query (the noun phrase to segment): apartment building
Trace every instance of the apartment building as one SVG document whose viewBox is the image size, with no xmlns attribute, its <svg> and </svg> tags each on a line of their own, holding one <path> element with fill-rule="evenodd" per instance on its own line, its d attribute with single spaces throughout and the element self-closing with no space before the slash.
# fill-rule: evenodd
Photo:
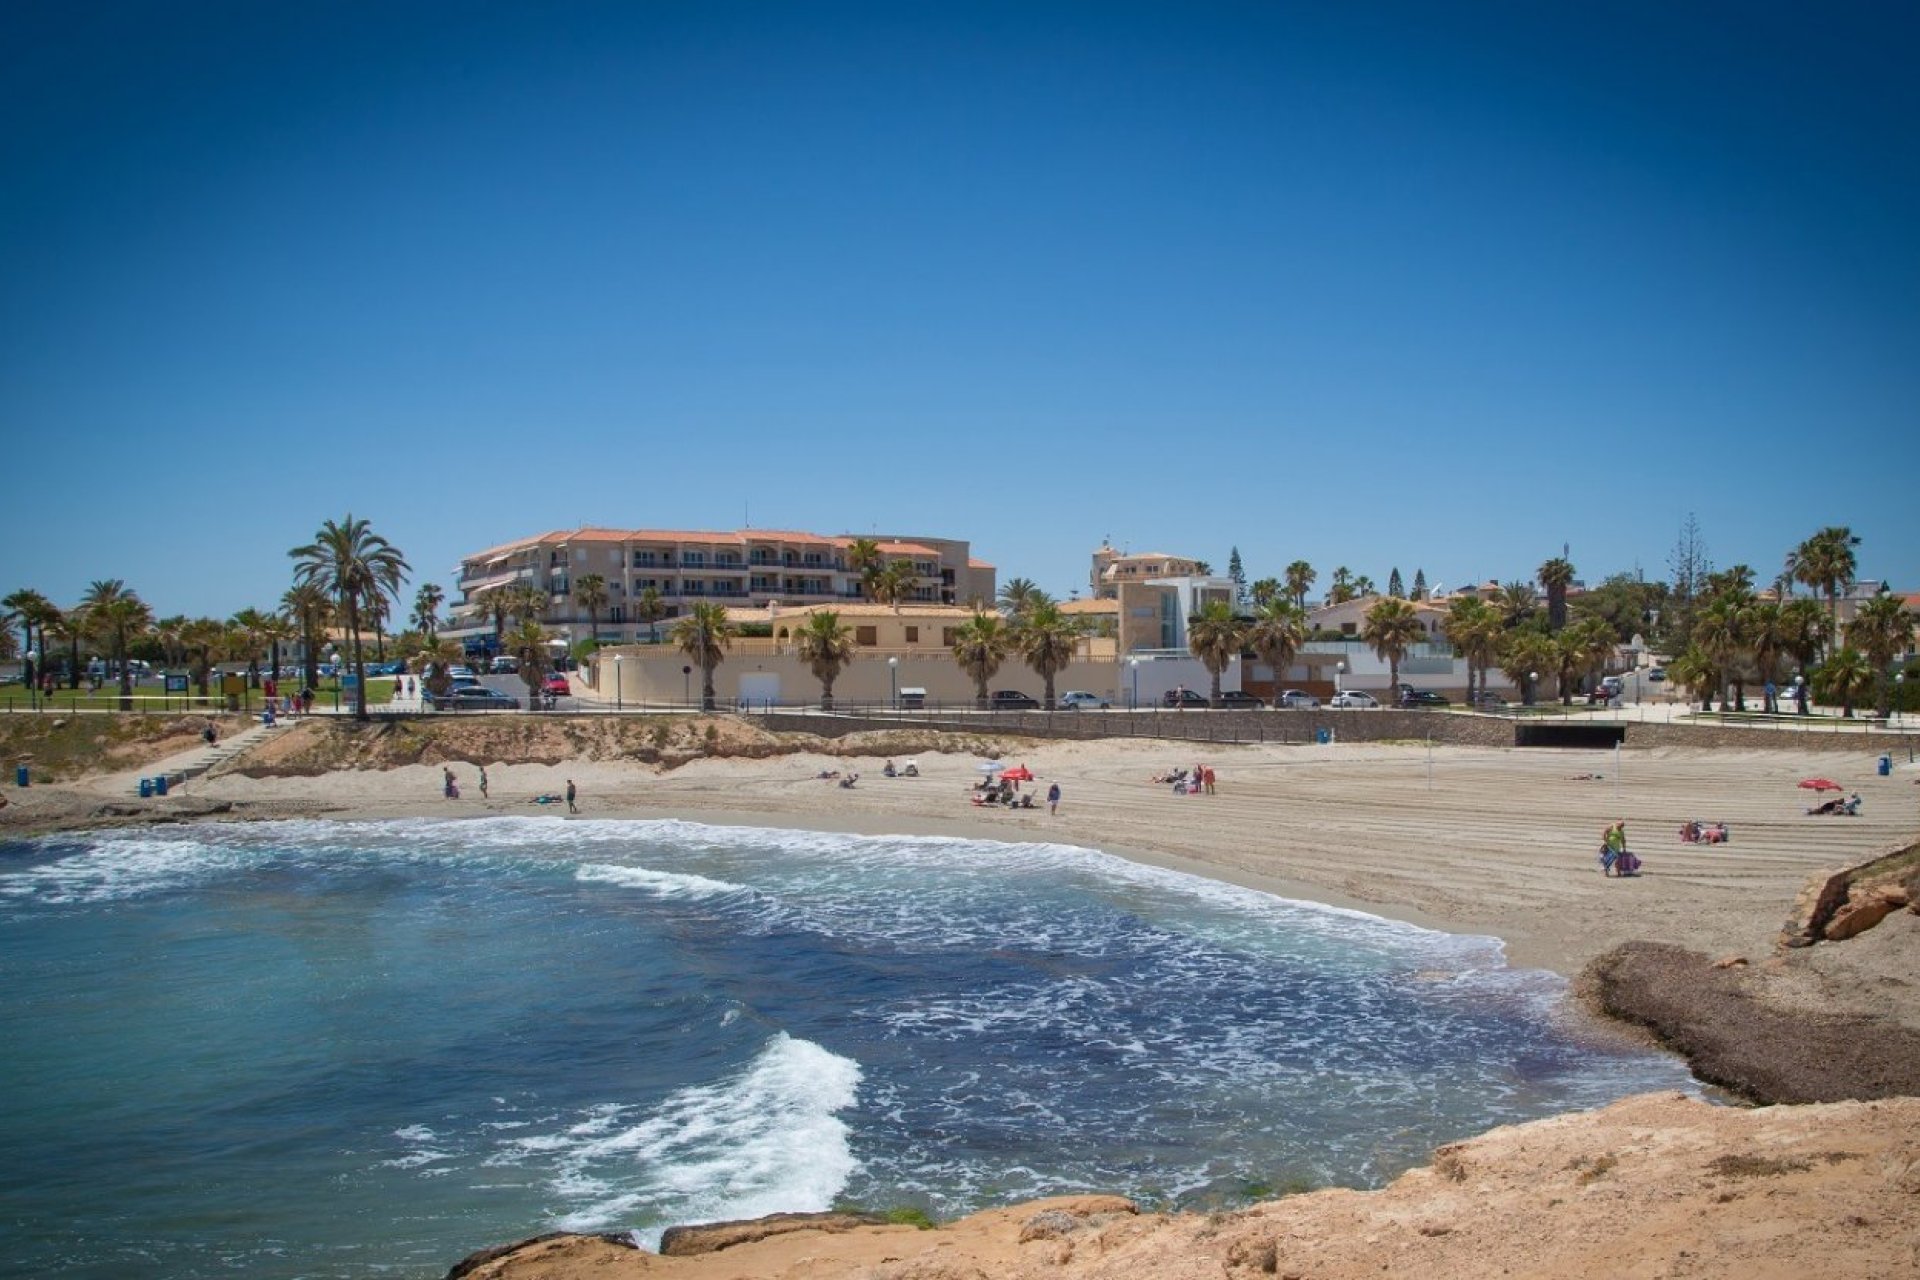
<svg viewBox="0 0 1920 1280">
<path fill-rule="evenodd" d="M 592 637 L 604 644 L 645 642 L 697 602 L 746 607 L 822 604 L 863 600 L 860 575 L 847 561 L 856 536 L 755 529 L 728 531 L 634 530 L 584 527 L 526 538 L 467 555 L 460 563 L 447 637 L 484 649 L 493 636 L 491 593 L 525 583 L 545 594 L 550 605 L 541 622 L 568 642 Z M 947 605 L 994 599 L 995 567 L 973 557 L 965 540 L 896 535 L 871 535 L 886 561 L 906 560 L 916 573 L 906 602 Z M 575 589 L 579 581 L 590 573 L 604 580 L 607 600 L 591 620 Z M 660 618 L 642 619 L 640 603 L 650 590 L 659 595 Z"/>
</svg>

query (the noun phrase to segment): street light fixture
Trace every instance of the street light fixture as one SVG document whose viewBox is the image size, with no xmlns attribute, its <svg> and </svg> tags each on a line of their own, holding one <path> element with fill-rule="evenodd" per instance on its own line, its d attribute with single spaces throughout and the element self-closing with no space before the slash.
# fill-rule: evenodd
<svg viewBox="0 0 1920 1280">
<path fill-rule="evenodd" d="M 1129 663 L 1132 679 L 1132 688 L 1130 709 L 1137 710 L 1138 700 L 1138 680 L 1140 660 L 1137 656 L 1129 659 Z"/>
<path fill-rule="evenodd" d="M 897 714 L 899 708 L 897 674 L 899 660 L 897 656 L 889 656 L 888 661 L 890 680 L 890 705 Z"/>
<path fill-rule="evenodd" d="M 1343 694 L 1343 677 L 1348 668 L 1346 661 L 1342 659 L 1336 663 L 1336 698 Z"/>
<path fill-rule="evenodd" d="M 622 655 L 616 653 L 613 659 L 615 667 L 616 701 L 616 711 L 623 711 L 623 690 L 621 670 Z"/>
</svg>

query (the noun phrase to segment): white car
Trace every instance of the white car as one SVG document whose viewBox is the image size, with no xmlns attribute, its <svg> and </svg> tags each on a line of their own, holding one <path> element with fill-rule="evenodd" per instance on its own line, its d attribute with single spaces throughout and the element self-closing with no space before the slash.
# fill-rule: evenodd
<svg viewBox="0 0 1920 1280">
<path fill-rule="evenodd" d="M 1347 690 L 1336 694 L 1329 705 L 1336 708 L 1377 708 L 1380 704 L 1376 698 L 1366 692 L 1355 690 Z"/>
<path fill-rule="evenodd" d="M 1274 706 L 1278 708 L 1297 709 L 1315 709 L 1322 705 L 1317 697 L 1300 690 L 1285 690 L 1274 698 Z"/>
<path fill-rule="evenodd" d="M 1088 691 L 1070 690 L 1059 695 L 1057 702 L 1060 709 L 1065 710 L 1094 709 L 1107 709 L 1111 706 L 1108 700 Z"/>
</svg>

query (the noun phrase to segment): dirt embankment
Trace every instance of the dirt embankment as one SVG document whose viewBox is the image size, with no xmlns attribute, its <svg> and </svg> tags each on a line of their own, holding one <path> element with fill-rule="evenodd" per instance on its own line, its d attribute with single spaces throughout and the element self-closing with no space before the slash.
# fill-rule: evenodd
<svg viewBox="0 0 1920 1280">
<path fill-rule="evenodd" d="M 4 762 L 9 786 L 17 766 L 27 765 L 34 785 L 68 783 L 90 776 L 135 768 L 198 747 L 209 719 L 206 715 L 122 715 L 83 713 L 0 716 L 0 762 Z M 238 732 L 245 722 L 241 716 L 212 717 L 223 737 Z"/>
<path fill-rule="evenodd" d="M 312 719 L 236 758 L 227 769 L 251 778 L 315 776 L 341 769 L 390 769 L 410 765 L 521 763 L 555 765 L 573 761 L 634 762 L 670 769 L 701 758 L 756 759 L 802 753 L 857 757 L 889 752 L 904 757 L 915 753 L 1001 755 L 1008 743 L 997 737 L 915 729 L 863 733 L 828 739 L 809 734 L 770 732 L 753 722 L 729 717 L 657 716 L 642 717 L 476 716 L 468 718 L 401 719 L 364 724 L 342 719 Z"/>
</svg>

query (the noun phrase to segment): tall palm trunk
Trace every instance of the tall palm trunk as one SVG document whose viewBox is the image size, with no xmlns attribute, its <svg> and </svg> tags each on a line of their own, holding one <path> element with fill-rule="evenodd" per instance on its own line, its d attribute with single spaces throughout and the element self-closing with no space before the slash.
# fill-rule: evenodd
<svg viewBox="0 0 1920 1280">
<path fill-rule="evenodd" d="M 343 600 L 347 616 L 356 682 L 354 705 L 356 720 L 369 721 L 366 703 L 366 678 L 357 596 L 349 592 Z"/>
</svg>

